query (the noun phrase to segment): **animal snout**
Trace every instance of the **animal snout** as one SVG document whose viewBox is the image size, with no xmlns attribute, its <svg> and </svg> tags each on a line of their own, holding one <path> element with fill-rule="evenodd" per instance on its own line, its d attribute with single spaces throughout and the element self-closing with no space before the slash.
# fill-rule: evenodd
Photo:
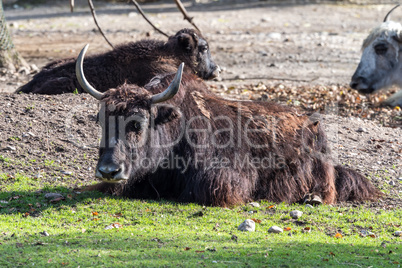
<svg viewBox="0 0 402 268">
<path fill-rule="evenodd" d="M 353 89 L 357 89 L 357 88 L 359 84 L 357 81 L 351 81 L 350 83 L 350 87 Z"/>
<path fill-rule="evenodd" d="M 103 180 L 110 181 L 117 181 L 127 179 L 125 175 L 124 174 L 124 167 L 121 163 L 120 165 L 112 163 L 108 163 L 110 164 L 103 164 L 98 166 L 96 172 L 96 177 L 97 177 Z"/>
<path fill-rule="evenodd" d="M 365 81 L 366 79 L 362 77 L 353 77 L 351 82 L 350 83 L 350 87 L 354 89 L 360 89 L 361 86 L 365 84 Z"/>
<path fill-rule="evenodd" d="M 220 76 L 221 70 L 220 66 L 218 65 L 216 65 L 216 67 L 212 74 L 212 78 L 216 78 Z"/>
</svg>

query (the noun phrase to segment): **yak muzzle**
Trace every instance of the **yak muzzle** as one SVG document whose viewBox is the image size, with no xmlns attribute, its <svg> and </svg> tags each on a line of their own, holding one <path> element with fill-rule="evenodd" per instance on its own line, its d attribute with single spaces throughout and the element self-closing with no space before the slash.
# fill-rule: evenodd
<svg viewBox="0 0 402 268">
<path fill-rule="evenodd" d="M 127 173 L 126 175 L 125 169 L 123 164 L 118 165 L 114 163 L 109 163 L 107 164 L 99 164 L 96 170 L 96 177 L 103 181 L 111 183 L 115 183 L 120 181 L 123 180 L 127 180 L 128 178 Z"/>
<path fill-rule="evenodd" d="M 218 78 L 220 76 L 221 70 L 220 66 L 218 65 L 217 65 L 215 70 L 214 70 L 212 74 L 212 78 Z"/>
<path fill-rule="evenodd" d="M 354 77 L 353 75 L 352 80 L 349 85 L 350 85 L 351 88 L 359 91 L 360 93 L 365 94 L 369 94 L 373 92 L 374 90 L 373 88 L 368 86 L 367 83 L 367 79 L 366 79 L 362 77 Z"/>
</svg>

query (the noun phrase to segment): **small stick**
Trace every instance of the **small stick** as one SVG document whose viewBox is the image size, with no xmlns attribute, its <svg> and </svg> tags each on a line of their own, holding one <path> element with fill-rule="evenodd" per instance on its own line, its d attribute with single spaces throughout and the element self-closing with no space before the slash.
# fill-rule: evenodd
<svg viewBox="0 0 402 268">
<path fill-rule="evenodd" d="M 175 2 L 178 8 L 181 12 L 183 15 L 185 20 L 189 21 L 189 23 L 193 25 L 198 31 L 200 33 L 201 33 L 200 29 L 197 27 L 193 21 L 193 17 L 190 17 L 187 12 L 184 6 L 181 2 L 180 0 L 175 0 Z"/>
<path fill-rule="evenodd" d="M 71 12 L 74 12 L 74 0 L 70 0 L 70 4 Z"/>
<path fill-rule="evenodd" d="M 169 37 L 169 36 L 154 25 L 148 18 L 143 11 L 139 5 L 136 1 L 137 0 L 131 0 L 133 4 L 134 4 L 138 11 L 149 24 L 158 32 L 163 35 L 167 37 Z"/>
<path fill-rule="evenodd" d="M 316 80 L 320 77 L 315 77 L 311 79 L 307 80 L 308 79 L 300 79 L 288 77 L 271 77 L 267 76 L 267 77 L 260 76 L 258 77 L 254 77 L 236 78 L 230 78 L 222 79 L 226 81 L 239 80 L 281 80 L 288 81 L 307 82 L 311 82 Z"/>
<path fill-rule="evenodd" d="M 108 40 L 103 31 L 99 25 L 97 21 L 97 19 L 94 7 L 92 1 L 93 0 L 88 0 L 88 4 L 90 8 L 94 21 L 100 32 L 108 44 L 113 48 L 114 48 L 113 44 Z"/>
</svg>

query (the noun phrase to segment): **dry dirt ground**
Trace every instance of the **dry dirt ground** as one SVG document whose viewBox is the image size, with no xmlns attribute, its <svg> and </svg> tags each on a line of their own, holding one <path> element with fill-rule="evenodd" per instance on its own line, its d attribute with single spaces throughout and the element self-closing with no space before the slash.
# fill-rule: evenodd
<svg viewBox="0 0 402 268">
<path fill-rule="evenodd" d="M 369 97 L 361 96 L 347 86 L 360 58 L 360 46 L 369 29 L 381 21 L 392 5 L 361 5 L 309 4 L 304 1 L 237 1 L 221 0 L 212 2 L 184 2 L 196 23 L 209 41 L 214 58 L 224 71 L 221 80 L 208 82 L 212 90 L 226 97 L 246 99 L 260 99 L 298 106 L 302 110 L 321 112 L 329 136 L 334 157 L 337 162 L 358 169 L 387 194 L 383 201 L 368 205 L 379 208 L 402 207 L 402 115 L 399 109 L 377 107 L 387 94 L 382 93 Z M 72 188 L 77 182 L 93 183 L 99 137 L 99 129 L 94 120 L 97 109 L 96 101 L 86 95 L 41 96 L 1 93 L 0 98 L 0 170 L 14 176 L 19 173 L 65 183 Z M 85 1 L 76 1 L 77 7 L 74 14 L 70 14 L 66 0 L 37 7 L 6 9 L 6 16 L 12 30 L 16 47 L 29 63 L 40 67 L 52 60 L 67 57 L 75 57 L 86 42 L 90 44 L 89 54 L 110 49 L 96 30 Z M 114 44 L 151 37 L 162 39 L 136 12 L 131 4 L 96 4 L 98 18 L 103 29 Z M 154 23 L 170 34 L 189 25 L 171 2 L 159 2 L 142 6 Z M 3 74 L 0 78 L 0 92 L 12 92 L 29 79 L 32 74 Z M 396 12 L 392 19 L 402 21 L 402 11 Z"/>
</svg>

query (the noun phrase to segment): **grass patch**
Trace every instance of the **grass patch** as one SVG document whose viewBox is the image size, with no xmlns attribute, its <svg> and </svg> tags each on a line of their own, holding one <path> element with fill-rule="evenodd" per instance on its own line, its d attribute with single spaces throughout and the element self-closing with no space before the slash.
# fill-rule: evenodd
<svg viewBox="0 0 402 268">
<path fill-rule="evenodd" d="M 393 236 L 394 232 L 401 229 L 402 208 L 390 211 L 378 210 L 371 210 L 359 207 L 343 207 L 321 206 L 311 209 L 298 205 L 276 204 L 261 202 L 258 208 L 247 205 L 228 208 L 203 207 L 195 204 L 181 204 L 167 201 L 133 200 L 108 196 L 95 192 L 76 192 L 62 185 L 52 184 L 20 175 L 13 177 L 0 173 L 0 247 L 0 267 L 32 266 L 43 267 L 142 267 L 146 266 L 189 267 L 210 266 L 225 267 L 321 267 L 326 266 L 399 267 L 402 257 L 402 238 Z M 251 233 L 239 232 L 237 228 L 247 217 L 262 221 L 256 224 L 256 231 Z M 61 193 L 66 199 L 52 202 L 45 198 L 46 192 Z M 266 231 L 273 225 L 291 229 L 280 234 L 270 234 Z M 298 220 L 290 219 L 289 212 L 295 209 L 303 211 L 303 216 Z M 375 237 L 360 237 L 361 229 L 374 233 Z M 104 229 L 113 224 L 122 228 Z M 305 227 L 310 227 L 311 232 L 303 233 Z M 334 238 L 337 233 L 341 234 L 343 238 Z M 45 236 L 43 232 L 47 232 L 50 236 Z"/>
</svg>

